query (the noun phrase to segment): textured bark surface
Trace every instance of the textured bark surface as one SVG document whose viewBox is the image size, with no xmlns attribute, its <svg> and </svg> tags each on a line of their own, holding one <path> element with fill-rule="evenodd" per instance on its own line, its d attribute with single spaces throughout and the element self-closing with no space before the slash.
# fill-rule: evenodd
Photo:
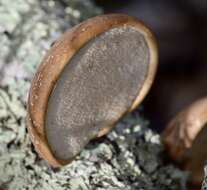
<svg viewBox="0 0 207 190">
<path fill-rule="evenodd" d="M 90 190 L 94 189 L 101 190 L 107 189 L 112 190 L 158 189 L 165 190 L 185 189 L 186 181 L 186 174 L 177 169 L 172 164 L 164 165 L 164 150 L 159 135 L 153 133 L 147 126 L 148 124 L 138 115 L 133 114 L 125 118 L 109 135 L 91 143 L 86 147 L 72 164 L 57 170 L 52 168 L 36 154 L 27 133 L 25 125 L 26 107 L 26 101 L 31 79 L 42 57 L 55 39 L 66 29 L 86 18 L 102 12 L 88 0 L 49 1 L 33 0 L 1 0 L 0 19 L 0 38 L 1 42 L 0 61 L 0 184 L 2 189 L 15 190 L 43 190 L 54 189 L 62 190 L 66 189 L 71 190 Z"/>
</svg>

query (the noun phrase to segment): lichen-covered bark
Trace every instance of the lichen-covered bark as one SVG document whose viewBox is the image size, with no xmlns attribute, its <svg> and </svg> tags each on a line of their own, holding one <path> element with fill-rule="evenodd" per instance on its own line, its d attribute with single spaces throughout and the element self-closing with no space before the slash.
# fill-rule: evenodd
<svg viewBox="0 0 207 190">
<path fill-rule="evenodd" d="M 204 180 L 202 186 L 202 190 L 207 190 L 207 162 L 206 165 L 204 169 L 205 175 Z"/>
<path fill-rule="evenodd" d="M 31 78 L 42 57 L 55 39 L 66 29 L 86 18 L 102 12 L 88 0 L 64 0 L 60 1 L 22 0 L 0 0 L 0 38 L 1 42 L 0 61 L 0 185 L 2 189 L 15 190 L 22 190 L 26 189 L 37 190 L 62 190 L 66 189 L 71 190 L 102 190 L 106 189 L 111 190 L 121 190 L 125 189 L 129 190 L 142 189 L 150 190 L 154 189 L 167 190 L 185 189 L 186 179 L 187 175 L 171 165 L 164 165 L 163 157 L 164 153 L 163 147 L 160 141 L 160 137 L 149 129 L 146 122 L 138 115 L 133 114 L 127 117 L 107 136 L 90 143 L 81 153 L 71 165 L 58 169 L 53 169 L 43 160 L 36 154 L 30 140 L 25 127 L 26 105 L 26 100 Z"/>
</svg>

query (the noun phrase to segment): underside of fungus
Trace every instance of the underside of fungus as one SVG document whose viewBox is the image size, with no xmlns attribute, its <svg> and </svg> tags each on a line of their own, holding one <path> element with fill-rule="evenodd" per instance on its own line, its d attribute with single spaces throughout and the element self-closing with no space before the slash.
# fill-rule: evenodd
<svg viewBox="0 0 207 190">
<path fill-rule="evenodd" d="M 64 34 L 61 38 L 57 40 L 51 49 L 46 55 L 33 80 L 29 96 L 28 107 L 28 130 L 35 147 L 42 157 L 55 167 L 69 163 L 84 147 L 90 140 L 103 135 L 107 133 L 125 113 L 132 111 L 143 99 L 147 93 L 153 81 L 157 65 L 157 47 L 153 35 L 141 22 L 134 18 L 126 15 L 118 14 L 110 14 L 96 17 L 83 22 Z"/>
<path fill-rule="evenodd" d="M 207 98 L 203 98 L 198 100 L 177 115 L 169 124 L 162 134 L 163 140 L 167 147 L 167 150 L 172 158 L 179 163 L 182 168 L 186 170 L 191 172 L 191 182 L 196 185 L 200 185 L 203 179 L 204 175 L 203 167 L 207 158 L 207 148 L 206 150 L 207 144 Z"/>
</svg>

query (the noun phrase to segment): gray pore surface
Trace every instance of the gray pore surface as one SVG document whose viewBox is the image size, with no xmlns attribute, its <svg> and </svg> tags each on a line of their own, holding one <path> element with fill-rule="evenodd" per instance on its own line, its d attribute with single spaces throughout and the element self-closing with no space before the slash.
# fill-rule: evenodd
<svg viewBox="0 0 207 190">
<path fill-rule="evenodd" d="M 49 100 L 46 122 L 46 133 L 49 144 L 54 154 L 58 159 L 67 160 L 71 159 L 82 150 L 85 145 L 93 138 L 97 136 L 98 132 L 106 127 L 112 126 L 131 106 L 133 102 L 137 97 L 147 75 L 149 64 L 149 48 L 142 34 L 132 27 L 118 27 L 110 30 L 93 39 L 82 48 L 75 55 L 66 66 L 63 72 L 59 78 Z"/>
</svg>

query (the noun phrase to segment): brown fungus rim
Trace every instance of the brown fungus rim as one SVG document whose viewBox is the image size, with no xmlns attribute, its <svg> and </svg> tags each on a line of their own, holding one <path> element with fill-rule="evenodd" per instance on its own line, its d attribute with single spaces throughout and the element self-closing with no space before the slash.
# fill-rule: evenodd
<svg viewBox="0 0 207 190">
<path fill-rule="evenodd" d="M 28 103 L 27 127 L 33 143 L 37 152 L 54 167 L 58 167 L 69 163 L 73 160 L 60 160 L 56 158 L 51 151 L 47 141 L 44 127 L 48 101 L 51 93 L 55 85 L 65 66 L 80 48 L 84 46 L 91 39 L 113 28 L 122 27 L 126 27 L 128 26 L 138 30 L 144 37 L 149 47 L 150 61 L 147 76 L 140 91 L 128 112 L 134 110 L 144 98 L 149 90 L 154 79 L 157 68 L 158 56 L 157 44 L 154 36 L 150 30 L 141 22 L 136 18 L 123 14 L 109 14 L 94 17 L 87 20 L 67 31 L 59 38 L 47 53 L 37 71 L 32 82 L 29 94 Z M 113 126 L 109 126 L 108 128 L 100 132 L 97 136 L 101 136 L 107 133 Z M 117 118 L 118 121 L 121 118 Z"/>
</svg>

